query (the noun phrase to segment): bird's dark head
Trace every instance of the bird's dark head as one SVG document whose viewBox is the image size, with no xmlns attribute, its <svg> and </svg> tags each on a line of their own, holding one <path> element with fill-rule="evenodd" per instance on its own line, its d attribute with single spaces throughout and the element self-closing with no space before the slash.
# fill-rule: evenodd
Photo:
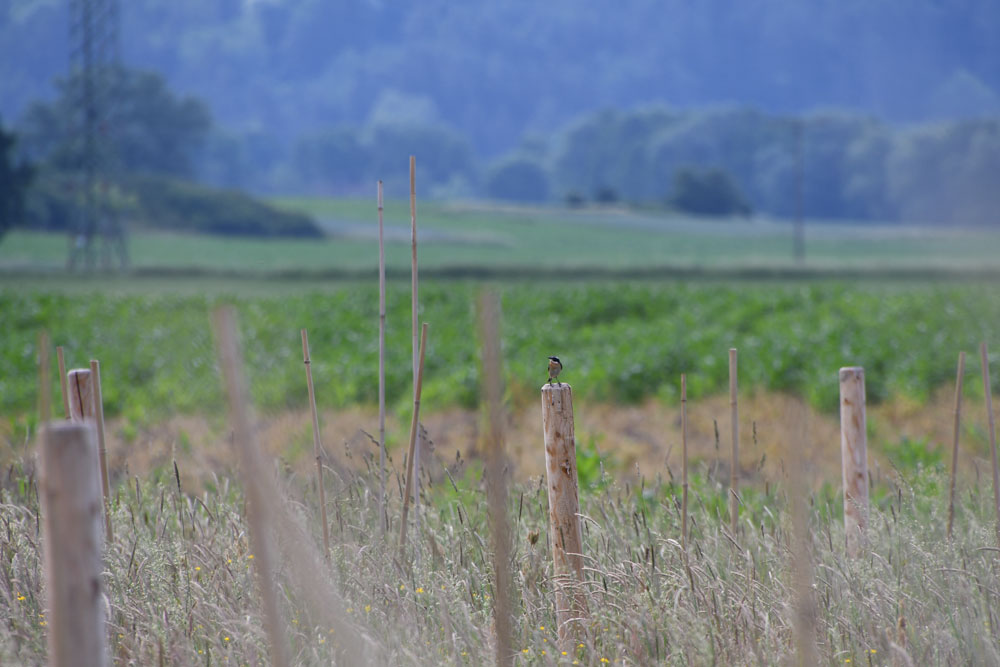
<svg viewBox="0 0 1000 667">
<path fill-rule="evenodd" d="M 561 363 L 558 357 L 554 356 L 549 356 L 548 359 L 557 363 Z"/>
</svg>

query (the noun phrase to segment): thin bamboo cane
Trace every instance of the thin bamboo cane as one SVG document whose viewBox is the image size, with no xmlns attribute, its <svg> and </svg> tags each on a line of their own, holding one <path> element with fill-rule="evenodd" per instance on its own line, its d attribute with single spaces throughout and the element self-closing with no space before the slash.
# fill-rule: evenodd
<svg viewBox="0 0 1000 667">
<path fill-rule="evenodd" d="M 737 350 L 733 347 L 729 352 L 730 397 L 731 411 L 732 445 L 730 491 L 730 532 L 735 536 L 738 523 L 738 494 L 739 456 L 739 430 L 737 392 L 738 387 L 737 368 Z"/>
<path fill-rule="evenodd" d="M 418 353 L 418 313 L 419 309 L 418 290 L 417 228 L 416 215 L 415 168 L 415 156 L 410 156 L 409 170 L 410 182 L 411 243 L 412 247 L 411 281 L 412 352 L 414 387 L 414 397 L 417 397 Z M 418 423 L 416 444 L 410 453 L 416 476 L 416 484 L 413 488 L 413 497 L 415 520 L 415 529 L 419 532 L 420 525 L 419 486 L 421 445 L 419 427 Z"/>
<path fill-rule="evenodd" d="M 103 495 L 106 536 L 108 544 L 113 543 L 113 530 L 110 515 L 110 497 L 109 474 L 106 449 L 105 426 L 103 408 L 103 399 L 100 375 L 100 365 L 98 360 L 91 360 L 90 364 L 92 388 L 92 394 L 94 405 L 94 414 L 97 430 L 99 461 Z"/>
<path fill-rule="evenodd" d="M 313 380 L 311 372 L 311 361 L 308 341 L 307 330 L 302 328 L 301 332 L 305 370 L 311 411 L 314 440 L 314 454 L 316 465 L 316 479 L 324 542 L 324 559 L 329 560 L 330 549 L 329 532 L 325 499 L 325 492 L 323 480 L 321 453 L 322 449 L 318 416 Z"/>
<path fill-rule="evenodd" d="M 686 550 L 687 546 L 688 526 L 688 454 L 686 404 L 687 400 L 686 379 L 686 374 L 681 374 L 681 419 L 682 441 L 682 547 Z"/>
<path fill-rule="evenodd" d="M 67 373 L 65 365 L 64 350 L 62 346 L 57 346 L 56 348 L 61 389 L 64 412 L 65 419 L 70 420 L 70 414 L 69 397 L 67 383 Z"/>
<path fill-rule="evenodd" d="M 947 528 L 947 537 L 951 539 L 954 517 L 954 502 L 956 482 L 961 416 L 962 392 L 962 386 L 965 364 L 965 352 L 961 350 L 959 354 L 956 378 L 953 442 L 952 460 L 949 493 L 949 502 Z"/>
<path fill-rule="evenodd" d="M 414 405 L 409 440 L 406 483 L 404 493 L 399 542 L 400 551 L 405 550 L 407 531 L 407 520 L 411 493 L 414 486 L 414 475 L 416 471 L 414 460 L 414 453 L 416 445 L 419 420 L 420 398 L 422 389 L 423 369 L 425 354 L 428 325 L 425 321 L 422 328 L 415 388 Z"/>
<path fill-rule="evenodd" d="M 48 331 L 43 329 L 39 334 L 38 351 L 39 377 L 38 399 L 39 417 L 39 425 L 45 425 L 51 420 L 51 398 L 50 369 L 50 340 Z"/>
<path fill-rule="evenodd" d="M 377 205 L 378 209 L 379 267 L 379 383 L 378 391 L 379 411 L 380 486 L 379 506 L 381 534 L 385 534 L 387 527 L 386 498 L 386 463 L 385 416 L 385 335 L 386 313 L 386 286 L 383 215 L 383 183 L 380 179 L 378 183 Z"/>
</svg>

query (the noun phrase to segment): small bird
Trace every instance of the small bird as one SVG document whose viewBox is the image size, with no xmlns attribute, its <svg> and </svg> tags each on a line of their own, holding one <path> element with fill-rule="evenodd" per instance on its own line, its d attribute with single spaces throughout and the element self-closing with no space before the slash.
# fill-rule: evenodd
<svg viewBox="0 0 1000 667">
<path fill-rule="evenodd" d="M 550 385 L 558 376 L 563 368 L 562 364 L 558 357 L 550 356 L 548 363 L 548 381 Z"/>
</svg>

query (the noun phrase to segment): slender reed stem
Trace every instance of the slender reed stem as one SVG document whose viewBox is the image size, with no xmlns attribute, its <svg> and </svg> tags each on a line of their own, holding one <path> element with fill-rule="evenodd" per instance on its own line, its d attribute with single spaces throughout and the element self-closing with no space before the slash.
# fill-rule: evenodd
<svg viewBox="0 0 1000 667">
<path fill-rule="evenodd" d="M 737 392 L 738 388 L 737 365 L 737 350 L 734 348 L 729 350 L 730 399 L 731 411 L 732 446 L 731 463 L 730 496 L 730 532 L 735 536 L 738 523 L 738 494 L 739 458 L 739 429 Z"/>
</svg>

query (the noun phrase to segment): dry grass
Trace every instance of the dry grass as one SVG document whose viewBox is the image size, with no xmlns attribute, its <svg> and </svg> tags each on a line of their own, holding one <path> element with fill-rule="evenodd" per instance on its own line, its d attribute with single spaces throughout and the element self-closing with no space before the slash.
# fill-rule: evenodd
<svg viewBox="0 0 1000 667">
<path fill-rule="evenodd" d="M 998 568 L 987 489 L 961 489 L 954 544 L 944 541 L 947 481 L 941 473 L 925 470 L 886 474 L 873 492 L 870 551 L 863 559 L 845 557 L 838 495 L 814 491 L 802 505 L 805 530 L 793 531 L 784 482 L 745 485 L 738 534 L 727 532 L 725 474 L 714 476 L 711 461 L 693 465 L 690 548 L 680 547 L 680 486 L 653 476 L 632 484 L 599 478 L 581 497 L 592 623 L 571 647 L 557 647 L 550 588 L 551 566 L 546 538 L 547 498 L 536 481 L 513 486 L 508 507 L 513 529 L 514 614 L 512 629 L 518 664 L 607 664 L 778 664 L 795 661 L 795 613 L 802 590 L 794 575 L 792 553 L 808 556 L 816 611 L 814 640 L 821 664 L 996 664 L 1000 661 Z M 303 576 L 333 586 L 343 602 L 351 631 L 365 638 L 369 658 L 384 664 L 488 664 L 493 658 L 492 610 L 495 594 L 488 535 L 485 490 L 475 465 L 436 455 L 432 469 L 447 472 L 442 483 L 425 480 L 425 513 L 418 565 L 405 567 L 394 558 L 395 546 L 378 538 L 377 448 L 370 442 L 354 447 L 344 465 L 330 460 L 327 495 L 334 549 L 331 565 L 303 572 L 301 558 L 286 554 L 279 567 L 279 610 L 287 625 L 292 664 L 331 664 L 343 642 L 293 584 Z M 113 511 L 116 540 L 108 549 L 106 588 L 111 614 L 111 642 L 116 664 L 267 664 L 242 492 L 227 479 L 208 475 L 213 491 L 195 491 L 182 466 L 179 486 L 171 469 L 117 487 Z M 0 662 L 34 664 L 44 662 L 46 623 L 41 581 L 37 494 L 31 465 L 25 461 L 5 471 L 0 516 Z M 313 492 L 307 478 L 278 467 L 292 513 L 308 523 L 314 543 L 321 541 Z M 399 527 L 399 472 L 394 469 L 389 518 Z"/>
</svg>

